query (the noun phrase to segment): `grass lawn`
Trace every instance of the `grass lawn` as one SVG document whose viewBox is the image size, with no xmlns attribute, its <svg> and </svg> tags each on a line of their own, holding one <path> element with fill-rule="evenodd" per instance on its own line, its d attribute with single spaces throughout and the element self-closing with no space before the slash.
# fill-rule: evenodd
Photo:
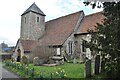
<svg viewBox="0 0 120 80">
<path fill-rule="evenodd" d="M 28 64 L 30 65 L 26 68 L 29 69 L 33 69 L 34 66 L 34 72 L 39 75 L 42 73 L 46 75 L 50 75 L 52 73 L 56 75 L 57 72 L 60 73 L 58 72 L 64 70 L 64 72 L 66 76 L 66 78 L 84 78 L 84 64 L 77 64 L 69 63 L 65 63 L 65 64 L 58 66 L 51 67 L 45 66 L 35 66 L 32 64 Z M 19 76 L 25 78 L 23 77 L 27 78 L 28 77 L 25 71 L 27 70 L 23 68 L 24 69 L 18 69 L 18 67 L 14 67 L 14 66 L 13 67 L 9 65 L 10 66 L 5 66 L 7 69 L 19 75 Z M 12 63 L 13 65 L 14 65 L 14 63 Z"/>
<path fill-rule="evenodd" d="M 36 71 L 40 71 L 48 73 L 56 71 L 54 70 L 60 68 L 64 69 L 65 72 L 67 76 L 67 78 L 84 78 L 84 64 L 76 64 L 70 63 L 66 63 L 63 65 L 51 67 L 43 66 L 34 66 L 35 70 Z M 29 67 L 33 67 L 32 63 L 31 65 L 30 63 Z"/>
</svg>

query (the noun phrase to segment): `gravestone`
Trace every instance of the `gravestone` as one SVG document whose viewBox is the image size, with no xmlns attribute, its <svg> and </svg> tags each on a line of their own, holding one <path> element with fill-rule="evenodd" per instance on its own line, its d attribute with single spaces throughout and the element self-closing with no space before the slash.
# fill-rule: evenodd
<svg viewBox="0 0 120 80">
<path fill-rule="evenodd" d="M 28 56 L 24 56 L 26 55 L 22 56 L 22 60 L 21 58 L 22 62 L 22 64 L 26 65 L 27 67 L 29 63 L 29 59 Z"/>
<path fill-rule="evenodd" d="M 74 64 L 78 63 L 77 62 L 76 58 L 74 58 L 73 61 Z"/>
<path fill-rule="evenodd" d="M 86 55 L 84 54 L 82 54 L 82 62 L 85 63 L 86 59 Z"/>
<path fill-rule="evenodd" d="M 100 68 L 100 55 L 98 55 L 95 57 L 95 61 L 94 70 L 94 74 L 99 74 Z"/>
<path fill-rule="evenodd" d="M 101 72 L 105 72 L 105 61 L 101 61 Z"/>
<path fill-rule="evenodd" d="M 40 64 L 40 60 L 39 57 L 34 57 L 33 62 L 34 65 L 37 66 Z"/>
<path fill-rule="evenodd" d="M 47 60 L 45 59 L 40 59 L 39 61 L 39 65 L 47 64 Z"/>
<path fill-rule="evenodd" d="M 91 60 L 87 60 L 85 63 L 85 70 L 84 74 L 85 78 L 87 78 L 91 76 Z"/>
</svg>

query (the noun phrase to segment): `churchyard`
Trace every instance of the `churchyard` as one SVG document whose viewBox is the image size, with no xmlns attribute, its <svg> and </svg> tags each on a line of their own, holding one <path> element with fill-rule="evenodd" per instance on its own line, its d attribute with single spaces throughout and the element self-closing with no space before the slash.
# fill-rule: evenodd
<svg viewBox="0 0 120 80">
<path fill-rule="evenodd" d="M 49 79 L 56 78 L 89 78 L 94 75 L 97 74 L 99 74 L 102 69 L 100 71 L 100 56 L 97 56 L 95 59 L 95 61 L 90 60 L 86 60 L 86 62 L 84 63 L 80 63 L 66 62 L 63 64 L 55 66 L 51 66 L 41 65 L 42 66 L 38 65 L 40 66 L 37 65 L 37 66 L 32 63 L 28 64 L 24 64 L 23 62 L 17 62 L 10 60 L 6 60 L 2 63 L 6 65 L 4 67 L 9 70 L 13 72 L 22 78 L 51 78 Z M 101 78 L 100 76 L 99 78 Z"/>
</svg>

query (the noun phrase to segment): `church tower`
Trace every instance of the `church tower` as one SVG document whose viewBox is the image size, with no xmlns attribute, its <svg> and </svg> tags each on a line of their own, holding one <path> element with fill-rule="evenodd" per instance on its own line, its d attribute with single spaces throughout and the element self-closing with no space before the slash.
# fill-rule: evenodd
<svg viewBox="0 0 120 80">
<path fill-rule="evenodd" d="M 38 38 L 39 38 L 44 34 L 45 30 L 45 15 L 35 3 L 33 3 L 21 16 L 21 30 L 20 39 L 25 40 L 38 40 Z"/>
</svg>

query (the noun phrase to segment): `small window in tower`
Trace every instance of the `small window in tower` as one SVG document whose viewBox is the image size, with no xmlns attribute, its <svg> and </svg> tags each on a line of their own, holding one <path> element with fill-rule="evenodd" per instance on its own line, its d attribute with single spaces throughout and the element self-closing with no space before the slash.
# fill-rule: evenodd
<svg viewBox="0 0 120 80">
<path fill-rule="evenodd" d="M 39 22 L 39 17 L 37 17 L 37 22 Z"/>
<path fill-rule="evenodd" d="M 26 16 L 24 19 L 24 20 L 26 24 Z"/>
</svg>

